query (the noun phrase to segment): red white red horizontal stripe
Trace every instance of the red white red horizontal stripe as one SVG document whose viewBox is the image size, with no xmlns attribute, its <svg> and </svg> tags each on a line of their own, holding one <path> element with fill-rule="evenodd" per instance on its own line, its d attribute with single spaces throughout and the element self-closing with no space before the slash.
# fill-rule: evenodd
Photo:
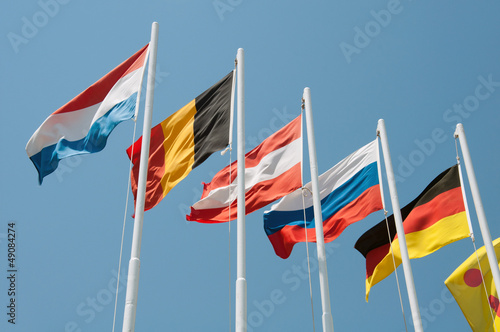
<svg viewBox="0 0 500 332">
<path fill-rule="evenodd" d="M 265 206 L 291 192 L 301 187 L 302 136 L 301 115 L 265 140 L 261 144 L 245 155 L 246 214 L 250 213 Z M 191 214 L 187 216 L 187 220 L 210 223 L 215 222 L 224 222 L 235 219 L 237 215 L 237 160 L 216 174 L 210 183 L 205 184 L 201 199 L 191 207 Z"/>
</svg>

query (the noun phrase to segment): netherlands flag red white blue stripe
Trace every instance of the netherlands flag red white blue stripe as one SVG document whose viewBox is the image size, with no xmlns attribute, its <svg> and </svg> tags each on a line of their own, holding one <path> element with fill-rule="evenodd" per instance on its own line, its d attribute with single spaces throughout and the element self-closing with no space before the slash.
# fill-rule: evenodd
<svg viewBox="0 0 500 332">
<path fill-rule="evenodd" d="M 301 116 L 298 117 L 265 140 L 258 146 L 245 155 L 245 201 L 246 214 L 253 212 L 292 192 L 296 189 L 301 187 L 302 135 L 302 127 Z M 192 206 L 190 215 L 185 216 L 187 220 L 208 223 L 226 222 L 237 218 L 237 162 L 234 162 L 216 174 L 210 183 L 205 184 L 201 199 Z"/>
<path fill-rule="evenodd" d="M 36 131 L 32 136 L 26 146 L 26 152 L 38 171 L 40 185 L 45 176 L 55 171 L 61 159 L 76 155 L 101 151 L 105 147 L 109 134 L 120 122 L 133 118 L 147 56 L 148 44 L 136 53 L 77 96 L 49 116 Z"/>
<path fill-rule="evenodd" d="M 379 160 L 378 144 L 377 139 L 353 153 L 326 172 L 318 177 L 323 220 L 324 236 L 325 242 L 330 242 L 337 238 L 347 226 L 364 218 L 371 213 L 382 209 L 382 204 L 378 170 Z M 271 210 L 264 213 L 264 228 L 270 240 L 277 255 L 284 259 L 288 258 L 295 244 L 306 241 L 306 231 L 308 242 L 316 242 L 315 225 L 310 182 L 305 187 L 297 190 L 286 196 L 279 202 L 272 206 Z M 306 221 L 304 223 L 304 208 Z"/>
</svg>

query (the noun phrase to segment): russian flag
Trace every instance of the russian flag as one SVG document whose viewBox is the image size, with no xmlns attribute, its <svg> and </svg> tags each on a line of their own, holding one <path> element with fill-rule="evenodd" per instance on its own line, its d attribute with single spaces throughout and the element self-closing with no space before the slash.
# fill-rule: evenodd
<svg viewBox="0 0 500 332">
<path fill-rule="evenodd" d="M 319 176 L 319 186 L 322 211 L 325 243 L 330 242 L 337 238 L 347 226 L 364 218 L 371 213 L 382 209 L 382 203 L 378 172 L 379 156 L 377 139 L 353 153 L 326 172 Z M 296 242 L 316 242 L 315 225 L 310 182 L 305 187 L 297 190 L 286 196 L 279 202 L 272 206 L 272 210 L 264 212 L 264 228 L 278 256 L 285 259 L 289 257 Z"/>
<path fill-rule="evenodd" d="M 108 137 L 112 130 L 121 122 L 132 118 L 135 111 L 147 56 L 148 44 L 140 50 L 84 91 L 49 116 L 35 132 L 27 143 L 26 152 L 38 171 L 40 185 L 45 176 L 55 171 L 61 159 L 75 155 L 98 152 L 104 148 Z"/>
</svg>

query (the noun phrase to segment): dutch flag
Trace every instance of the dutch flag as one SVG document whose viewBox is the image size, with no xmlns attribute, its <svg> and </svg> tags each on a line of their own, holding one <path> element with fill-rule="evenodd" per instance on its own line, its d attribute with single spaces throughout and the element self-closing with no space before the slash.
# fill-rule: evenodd
<svg viewBox="0 0 500 332">
<path fill-rule="evenodd" d="M 112 130 L 121 122 L 130 119 L 134 116 L 148 52 L 148 44 L 136 53 L 77 96 L 49 116 L 35 132 L 27 143 L 26 152 L 38 171 L 40 185 L 45 176 L 55 171 L 61 159 L 76 155 L 101 151 L 105 147 L 107 139 Z"/>
</svg>

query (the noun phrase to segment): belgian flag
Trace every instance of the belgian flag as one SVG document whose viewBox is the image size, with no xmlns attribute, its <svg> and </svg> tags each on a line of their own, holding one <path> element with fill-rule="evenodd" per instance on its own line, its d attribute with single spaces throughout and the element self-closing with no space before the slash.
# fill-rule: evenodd
<svg viewBox="0 0 500 332">
<path fill-rule="evenodd" d="M 431 182 L 419 196 L 410 203 L 401 209 L 406 241 L 410 259 L 423 257 L 452 242 L 468 237 L 470 233 L 463 200 L 458 168 L 456 164 L 443 172 Z M 366 298 L 367 302 L 371 287 L 389 275 L 395 270 L 391 252 L 391 241 L 396 267 L 401 264 L 401 258 L 399 242 L 396 231 L 393 214 L 388 219 L 389 229 L 388 233 L 385 219 L 360 236 L 354 247 L 366 258 Z"/>
<path fill-rule="evenodd" d="M 149 210 L 158 204 L 168 193 L 171 189 L 189 174 L 191 170 L 203 163 L 212 153 L 223 149 L 228 145 L 229 139 L 230 114 L 233 91 L 233 83 L 234 75 L 232 71 L 218 82 L 179 110 L 151 129 L 151 134 L 145 202 L 144 210 Z M 133 164 L 131 178 L 132 190 L 136 199 L 142 137 L 127 149 L 127 153 Z"/>
</svg>

